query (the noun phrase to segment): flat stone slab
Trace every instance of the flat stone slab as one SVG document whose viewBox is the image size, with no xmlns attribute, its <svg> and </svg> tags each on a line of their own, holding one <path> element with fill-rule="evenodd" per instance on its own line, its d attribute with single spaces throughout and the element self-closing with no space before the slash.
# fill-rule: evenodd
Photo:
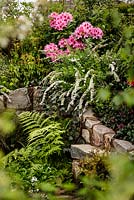
<svg viewBox="0 0 134 200">
<path fill-rule="evenodd" d="M 134 149 L 134 145 L 133 145 L 129 142 L 124 140 L 114 139 L 112 143 L 114 148 L 115 148 L 116 151 L 121 153 L 133 151 Z"/>
<path fill-rule="evenodd" d="M 84 158 L 86 155 L 91 156 L 92 156 L 92 153 L 97 150 L 100 150 L 95 147 L 88 144 L 74 144 L 76 145 L 71 145 L 71 157 L 74 159 L 79 159 L 79 160 Z"/>
</svg>

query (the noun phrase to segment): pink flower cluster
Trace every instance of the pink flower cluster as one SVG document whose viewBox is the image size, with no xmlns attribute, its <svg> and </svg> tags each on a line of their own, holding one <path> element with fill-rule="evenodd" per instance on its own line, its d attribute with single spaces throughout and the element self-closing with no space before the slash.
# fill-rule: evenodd
<svg viewBox="0 0 134 200">
<path fill-rule="evenodd" d="M 66 28 L 69 23 L 73 21 L 73 17 L 70 13 L 66 12 L 63 12 L 59 14 L 55 12 L 51 13 L 48 17 L 50 18 L 50 27 L 54 28 L 56 30 L 61 31 L 65 28 Z"/>
<path fill-rule="evenodd" d="M 74 32 L 74 37 L 76 37 L 76 39 L 79 39 L 91 37 L 95 39 L 101 39 L 103 35 L 103 31 L 99 28 L 98 27 L 94 27 L 88 22 L 83 22 L 79 27 L 78 26 Z"/>
<path fill-rule="evenodd" d="M 55 62 L 58 58 L 60 55 L 66 55 L 70 53 L 71 52 L 67 49 L 64 51 L 60 49 L 59 49 L 57 45 L 53 43 L 49 43 L 51 44 L 47 44 L 44 48 L 44 51 L 46 55 L 47 58 L 51 58 L 52 62 Z"/>
<path fill-rule="evenodd" d="M 85 48 L 85 44 L 81 41 L 86 38 L 91 37 L 94 39 L 101 39 L 103 36 L 103 32 L 100 28 L 96 27 L 94 27 L 88 22 L 84 22 L 78 26 L 74 32 L 68 37 L 70 38 L 63 38 L 59 40 L 58 45 L 51 43 L 47 45 L 44 47 L 44 51 L 46 55 L 47 58 L 51 58 L 51 59 L 53 62 L 57 60 L 59 56 L 64 55 L 66 55 L 70 53 L 69 47 L 73 48 L 74 49 L 79 49 L 81 50 Z M 64 12 L 63 12 L 60 14 L 54 12 L 49 15 L 50 22 L 50 26 L 55 29 L 60 31 L 64 29 L 73 19 L 72 15 L 70 13 Z M 59 49 L 59 48 L 59 47 L 64 49 L 65 50 Z"/>
<path fill-rule="evenodd" d="M 69 46 L 73 48 L 74 49 L 84 49 L 85 47 L 84 43 L 80 40 L 78 40 L 72 35 L 70 35 L 69 38 L 65 39 L 65 38 L 60 39 L 58 44 L 60 48 L 67 48 Z"/>
</svg>

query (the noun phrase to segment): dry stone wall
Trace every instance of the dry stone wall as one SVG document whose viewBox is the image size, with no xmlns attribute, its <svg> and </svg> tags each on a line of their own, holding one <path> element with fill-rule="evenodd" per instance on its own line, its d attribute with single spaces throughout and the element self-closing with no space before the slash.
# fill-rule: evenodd
<svg viewBox="0 0 134 200">
<path fill-rule="evenodd" d="M 26 88 L 20 88 L 13 91 L 10 91 L 7 99 L 6 96 L 2 95 L 0 95 L 0 111 L 2 111 L 7 108 L 10 109 L 14 109 L 18 113 L 25 111 L 33 111 L 31 110 L 39 111 L 43 111 L 43 107 L 40 104 L 43 93 L 42 89 L 39 87 L 30 87 Z"/>
<path fill-rule="evenodd" d="M 85 142 L 85 144 L 77 144 L 71 145 L 71 155 L 73 159 L 81 159 L 86 153 L 86 155 L 90 154 L 93 150 L 93 149 L 97 149 L 99 151 L 105 150 L 107 152 L 115 151 L 121 153 L 127 153 L 127 152 L 132 154 L 134 151 L 134 145 L 131 143 L 127 141 L 116 139 L 114 138 L 115 134 L 115 133 L 112 129 L 107 127 L 102 124 L 100 120 L 95 117 L 95 114 L 91 111 L 93 110 L 87 110 L 83 115 L 81 119 L 81 131 L 80 136 L 82 137 Z M 83 154 L 82 152 L 83 150 Z"/>
<path fill-rule="evenodd" d="M 100 120 L 96 118 L 94 112 L 93 114 L 92 110 L 88 110 L 82 115 L 81 122 L 81 129 L 80 135 L 83 139 L 85 142 L 85 144 L 75 144 L 71 145 L 71 156 L 73 160 L 72 165 L 72 170 L 74 177 L 75 181 L 80 173 L 80 168 L 79 164 L 81 159 L 82 159 L 86 156 L 90 156 L 88 157 L 94 156 L 95 151 L 96 152 L 101 154 L 105 152 L 105 153 L 109 154 L 110 152 L 127 153 L 129 154 L 132 159 L 134 156 L 134 145 L 131 143 L 127 141 L 114 138 L 115 134 L 115 133 L 112 129 L 107 127 L 102 124 Z"/>
</svg>

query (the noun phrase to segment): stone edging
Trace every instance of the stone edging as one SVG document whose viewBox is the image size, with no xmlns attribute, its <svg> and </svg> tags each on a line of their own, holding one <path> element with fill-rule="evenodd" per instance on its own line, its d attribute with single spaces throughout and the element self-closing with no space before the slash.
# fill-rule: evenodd
<svg viewBox="0 0 134 200">
<path fill-rule="evenodd" d="M 74 159 L 81 159 L 86 155 L 90 155 L 91 152 L 95 149 L 99 150 L 97 151 L 102 151 L 111 152 L 113 151 L 121 153 L 129 153 L 132 155 L 134 155 L 134 145 L 131 143 L 127 141 L 114 138 L 115 133 L 112 129 L 107 127 L 102 124 L 100 120 L 98 120 L 92 110 L 88 110 L 82 115 L 81 120 L 81 131 L 80 135 L 83 139 L 85 142 L 85 144 L 77 144 L 71 145 L 71 157 Z"/>
<path fill-rule="evenodd" d="M 93 157 L 95 152 L 102 154 L 106 153 L 109 154 L 109 152 L 128 153 L 133 160 L 134 154 L 134 145 L 128 141 L 116 139 L 114 137 L 115 133 L 112 129 L 105 126 L 97 119 L 92 111 L 93 110 L 88 110 L 83 114 L 81 118 L 80 135 L 83 139 L 85 142 L 85 144 L 75 144 L 71 145 L 71 156 L 73 160 L 72 161 L 72 170 L 73 176 L 75 181 L 77 181 L 79 174 L 80 176 L 81 171 L 80 160 L 81 160 L 86 156 L 88 156 Z"/>
</svg>

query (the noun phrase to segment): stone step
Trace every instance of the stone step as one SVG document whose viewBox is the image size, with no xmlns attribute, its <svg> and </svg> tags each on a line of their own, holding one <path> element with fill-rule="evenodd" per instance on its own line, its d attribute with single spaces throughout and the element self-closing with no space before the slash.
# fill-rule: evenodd
<svg viewBox="0 0 134 200">
<path fill-rule="evenodd" d="M 97 147 L 95 147 L 89 144 L 73 144 L 75 145 L 71 145 L 71 157 L 74 159 L 78 159 L 78 160 L 82 159 L 86 156 L 92 156 L 94 152 L 100 152 L 100 154 L 103 150 Z"/>
</svg>

